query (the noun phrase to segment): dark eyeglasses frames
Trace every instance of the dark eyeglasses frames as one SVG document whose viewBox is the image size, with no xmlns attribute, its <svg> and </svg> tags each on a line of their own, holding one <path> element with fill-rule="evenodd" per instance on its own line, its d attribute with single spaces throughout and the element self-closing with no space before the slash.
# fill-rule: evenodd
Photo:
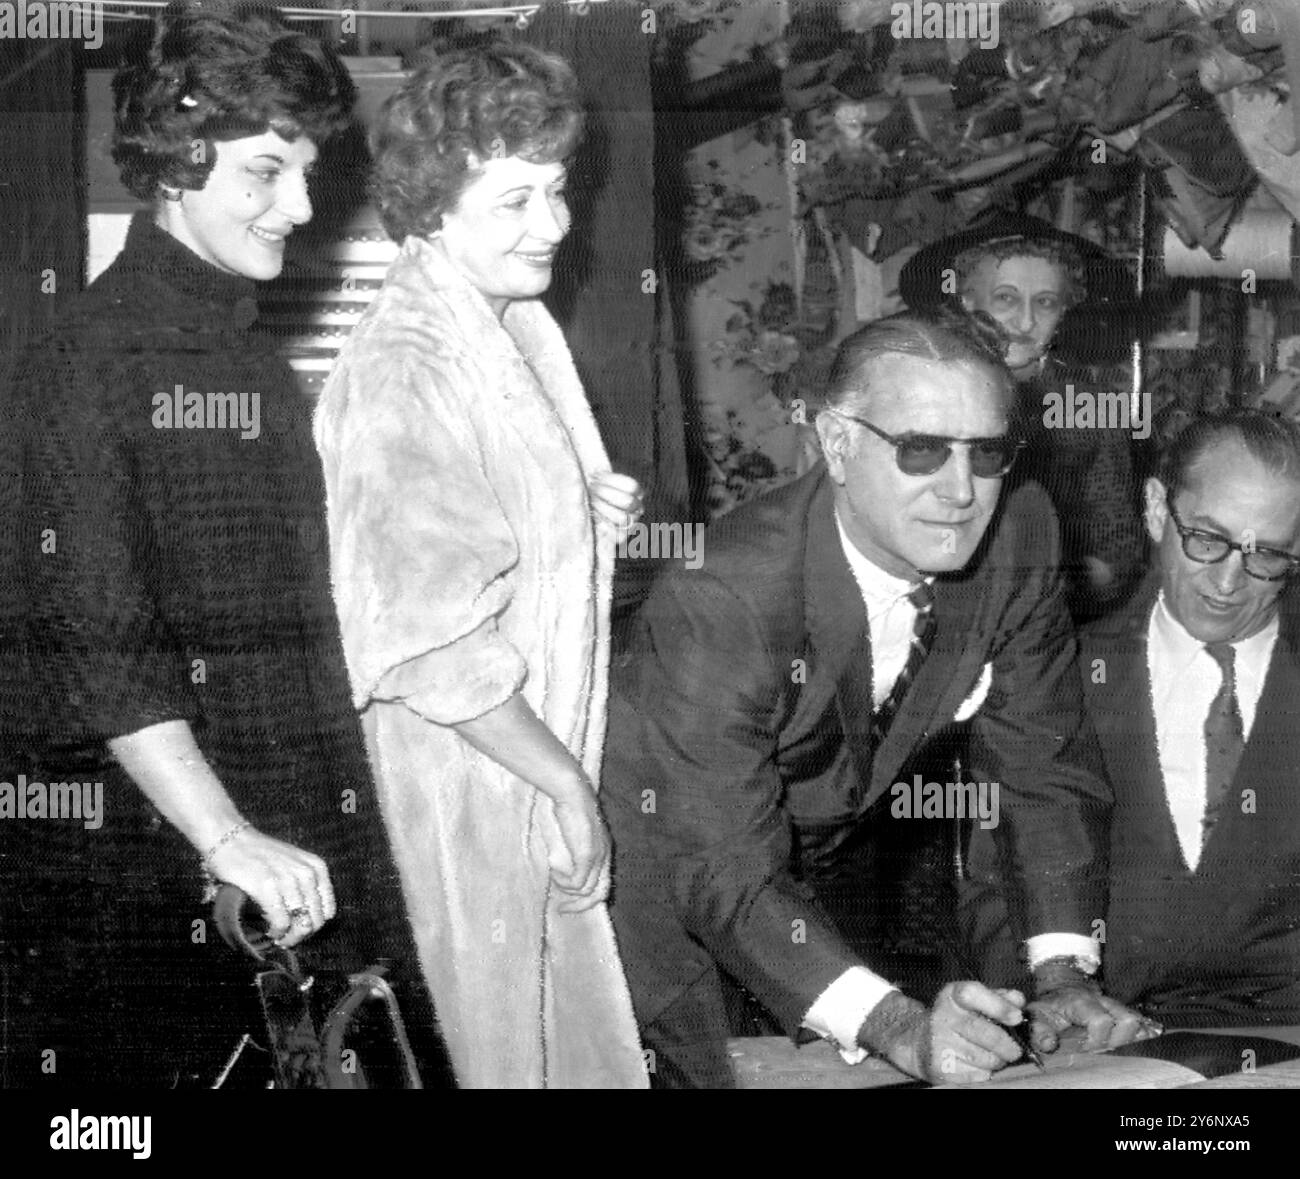
<svg viewBox="0 0 1300 1179">
<path fill-rule="evenodd" d="M 839 416 L 863 426 L 894 447 L 896 464 L 903 473 L 914 476 L 925 476 L 937 472 L 949 460 L 954 443 L 968 446 L 972 475 L 988 479 L 1002 477 L 1011 469 L 1019 452 L 1026 444 L 1024 440 L 1007 435 L 981 438 L 963 438 L 917 433 L 890 435 L 865 419 L 837 410 L 832 410 Z"/>
<path fill-rule="evenodd" d="M 1241 551 L 1244 571 L 1257 580 L 1278 581 L 1294 575 L 1300 567 L 1300 559 L 1283 551 L 1234 542 L 1216 533 L 1185 527 L 1175 513 L 1169 496 L 1166 501 L 1170 517 L 1180 537 L 1183 552 L 1189 559 L 1202 564 L 1216 564 L 1225 560 L 1232 551 Z"/>
</svg>

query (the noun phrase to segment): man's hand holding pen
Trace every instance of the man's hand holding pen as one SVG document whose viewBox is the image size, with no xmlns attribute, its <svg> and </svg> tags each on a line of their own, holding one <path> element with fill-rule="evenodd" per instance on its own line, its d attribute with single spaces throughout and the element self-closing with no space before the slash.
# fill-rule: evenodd
<svg viewBox="0 0 1300 1179">
<path fill-rule="evenodd" d="M 891 992 L 871 1011 L 858 1035 L 860 1044 L 907 1074 L 932 1083 L 974 1083 L 986 1080 L 997 1070 L 1022 1058 L 1024 1051 L 1011 1029 L 1024 1024 L 1026 999 L 1020 992 L 995 990 L 968 979 L 945 985 L 930 1008 L 898 992 Z"/>
<path fill-rule="evenodd" d="M 936 1084 L 966 1084 L 987 1081 L 999 1068 L 1028 1059 L 1042 1068 L 1040 1053 L 1049 1053 L 1057 1049 L 1062 1033 L 1074 1027 L 1087 1033 L 1077 1047 L 1084 1051 L 1106 1051 L 1161 1034 L 1160 1026 L 1104 995 L 1098 985 L 1083 972 L 1050 962 L 1035 973 L 1035 1000 L 1029 1005 L 1020 991 L 993 989 L 971 979 L 946 985 L 930 1008 L 896 991 L 886 996 L 867 1017 L 857 1037 L 861 1045 L 909 1075 Z"/>
</svg>

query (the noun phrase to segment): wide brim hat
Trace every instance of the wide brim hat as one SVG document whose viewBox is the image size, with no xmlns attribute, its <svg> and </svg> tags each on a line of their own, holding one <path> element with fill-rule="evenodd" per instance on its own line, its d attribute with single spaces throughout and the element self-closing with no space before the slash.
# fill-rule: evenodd
<svg viewBox="0 0 1300 1179">
<path fill-rule="evenodd" d="M 1133 273 L 1128 260 L 1114 257 L 1086 238 L 1060 230 L 1046 221 L 1026 214 L 995 210 L 981 215 L 966 228 L 924 247 L 905 263 L 899 275 L 899 294 L 910 309 L 917 311 L 934 311 L 943 306 L 960 306 L 958 296 L 944 292 L 945 271 L 954 270 L 956 259 L 969 249 L 1020 240 L 1035 243 L 1065 245 L 1071 248 L 1083 264 L 1086 293 L 1072 311 L 1090 310 L 1103 311 L 1132 305 L 1137 299 Z"/>
</svg>

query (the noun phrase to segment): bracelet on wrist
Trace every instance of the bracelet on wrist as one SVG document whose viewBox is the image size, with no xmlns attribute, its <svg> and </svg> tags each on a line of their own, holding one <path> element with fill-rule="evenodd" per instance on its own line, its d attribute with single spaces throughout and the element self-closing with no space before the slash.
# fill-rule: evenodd
<svg viewBox="0 0 1300 1179">
<path fill-rule="evenodd" d="M 221 836 L 202 858 L 200 868 L 204 883 L 202 903 L 209 904 L 215 900 L 219 883 L 211 870 L 211 860 L 221 849 L 244 831 L 253 825 L 251 820 L 242 819 Z"/>
</svg>

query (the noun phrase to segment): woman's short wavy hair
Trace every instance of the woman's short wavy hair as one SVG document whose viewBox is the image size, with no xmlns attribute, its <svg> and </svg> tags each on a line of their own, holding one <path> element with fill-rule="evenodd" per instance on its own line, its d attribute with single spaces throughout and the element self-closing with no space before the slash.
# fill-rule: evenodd
<svg viewBox="0 0 1300 1179">
<path fill-rule="evenodd" d="M 454 208 L 465 188 L 474 180 L 480 161 L 517 156 L 534 163 L 552 163 L 569 157 L 580 139 L 583 123 L 577 81 L 569 65 L 561 58 L 526 45 L 501 44 L 485 48 L 448 53 L 423 64 L 385 104 L 370 136 L 374 165 L 372 190 L 385 230 L 398 243 L 411 234 L 426 236 L 440 228 L 443 214 Z"/>
<path fill-rule="evenodd" d="M 202 189 L 216 162 L 215 144 L 274 131 L 289 142 L 305 135 L 318 145 L 349 126 L 356 92 L 347 69 L 332 48 L 289 27 L 274 9 L 257 0 L 244 0 L 219 11 L 185 0 L 173 0 L 158 18 L 152 41 L 142 59 L 122 67 L 114 77 L 115 121 L 112 154 L 125 187 L 140 200 L 155 202 L 162 186 Z"/>
<path fill-rule="evenodd" d="M 960 253 L 954 261 L 959 292 L 964 294 L 968 289 L 980 264 L 987 260 L 997 264 L 1012 258 L 1029 258 L 1040 259 L 1059 269 L 1063 280 L 1063 299 L 1066 309 L 1076 306 L 1087 298 L 1087 266 L 1078 251 L 1065 242 L 1020 237 L 978 244 Z"/>
</svg>

